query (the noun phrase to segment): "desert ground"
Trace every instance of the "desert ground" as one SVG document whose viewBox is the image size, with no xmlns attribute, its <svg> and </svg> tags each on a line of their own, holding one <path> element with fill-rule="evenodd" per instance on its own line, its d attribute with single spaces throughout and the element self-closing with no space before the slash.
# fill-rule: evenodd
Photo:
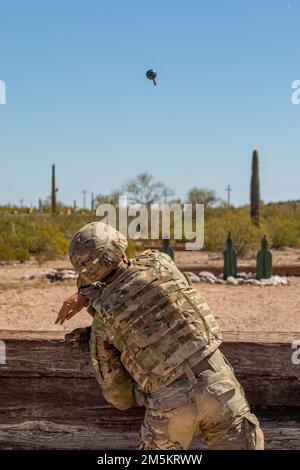
<svg viewBox="0 0 300 470">
<path fill-rule="evenodd" d="M 80 326 L 85 326 L 91 322 L 91 318 L 84 310 L 61 327 L 54 324 L 57 313 L 64 299 L 76 290 L 74 280 L 51 282 L 47 279 L 21 280 L 22 276 L 43 271 L 49 271 L 54 268 L 70 267 L 68 259 L 57 261 L 47 262 L 40 266 L 34 260 L 21 264 L 4 264 L 0 266 L 0 329 L 19 330 L 69 331 Z M 196 289 L 206 298 L 223 331 L 245 331 L 260 332 L 264 331 L 283 332 L 300 332 L 300 278 L 291 276 L 289 286 L 273 286 L 263 287 L 240 285 L 242 286 L 195 284 Z M 176 252 L 176 264 L 181 265 L 198 264 L 204 266 L 212 264 L 222 266 L 222 253 L 206 253 Z M 274 264 L 280 264 L 299 263 L 300 250 L 285 250 L 273 252 Z M 255 268 L 255 258 L 238 262 L 242 269 L 243 261 L 249 265 L 249 260 Z"/>
</svg>

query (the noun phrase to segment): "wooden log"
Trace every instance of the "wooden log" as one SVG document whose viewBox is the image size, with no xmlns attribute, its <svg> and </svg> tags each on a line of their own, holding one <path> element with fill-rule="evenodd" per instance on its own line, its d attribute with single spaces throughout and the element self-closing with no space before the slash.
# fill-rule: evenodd
<svg viewBox="0 0 300 470">
<path fill-rule="evenodd" d="M 137 422 L 134 426 L 122 425 L 104 426 L 101 419 L 86 422 L 82 421 L 78 422 L 70 420 L 64 420 L 64 422 L 43 419 L 39 420 L 16 421 L 0 425 L 0 449 L 90 449 L 101 450 L 136 449 L 138 444 L 139 432 L 141 421 Z M 300 450 L 300 425 L 299 421 L 286 420 L 267 420 L 260 416 L 260 420 L 265 436 L 265 449 L 291 450 Z M 206 449 L 205 443 L 198 437 L 192 441 L 191 449 Z"/>
<path fill-rule="evenodd" d="M 294 406 L 300 406 L 300 367 L 292 363 L 292 341 L 299 338 L 299 333 L 281 333 L 267 334 L 226 332 L 224 336 L 224 341 L 221 348 L 234 368 L 237 376 L 242 383 L 251 402 L 256 406 L 271 405 L 282 405 L 289 406 L 292 401 Z M 73 352 L 64 339 L 64 335 L 60 333 L 24 332 L 1 331 L 0 338 L 6 345 L 7 364 L 0 366 L 0 377 L 20 377 L 77 378 L 88 378 L 95 381 L 89 353 Z"/>
<path fill-rule="evenodd" d="M 0 331 L 0 339 L 6 343 L 7 363 L 0 365 L 0 448 L 42 448 L 46 449 L 55 448 L 131 449 L 136 447 L 138 433 L 144 410 L 136 407 L 123 412 L 111 407 L 103 398 L 93 372 L 88 353 L 74 352 L 62 333 Z M 265 429 L 268 448 L 300 448 L 300 367 L 291 363 L 292 351 L 291 342 L 299 337 L 297 333 L 262 334 L 226 332 L 224 336 L 224 342 L 222 348 L 244 387 L 250 404 L 257 407 Z M 283 411 L 288 407 L 293 407 L 288 417 Z M 195 440 L 192 448 L 199 448 L 199 441 Z M 271 409 L 271 414 L 266 414 L 267 409 Z"/>
</svg>

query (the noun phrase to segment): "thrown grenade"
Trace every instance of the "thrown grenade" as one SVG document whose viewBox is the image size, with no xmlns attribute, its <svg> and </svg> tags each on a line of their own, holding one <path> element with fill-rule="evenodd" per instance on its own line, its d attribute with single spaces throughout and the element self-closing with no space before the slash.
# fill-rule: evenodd
<svg viewBox="0 0 300 470">
<path fill-rule="evenodd" d="M 272 275 L 272 255 L 268 248 L 268 243 L 266 237 L 265 235 L 261 241 L 261 247 L 260 252 L 259 250 L 257 254 L 256 275 L 256 279 L 260 280 L 261 279 L 267 279 L 271 277 Z"/>
<path fill-rule="evenodd" d="M 150 80 L 152 80 L 154 85 L 156 86 L 156 80 L 157 74 L 154 70 L 150 69 L 146 71 L 146 77 Z"/>
</svg>

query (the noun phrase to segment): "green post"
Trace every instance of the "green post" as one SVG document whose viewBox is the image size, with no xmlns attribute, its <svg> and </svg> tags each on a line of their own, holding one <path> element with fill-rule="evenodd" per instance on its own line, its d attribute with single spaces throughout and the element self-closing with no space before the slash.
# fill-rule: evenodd
<svg viewBox="0 0 300 470">
<path fill-rule="evenodd" d="M 170 240 L 165 238 L 162 241 L 162 246 L 159 251 L 160 251 L 167 254 L 174 260 L 174 251 L 170 246 Z"/>
<path fill-rule="evenodd" d="M 237 277 L 237 256 L 236 251 L 233 246 L 233 242 L 231 237 L 231 233 L 229 231 L 226 245 L 226 249 L 223 253 L 224 257 L 224 265 L 223 276 L 225 281 L 229 276 Z"/>
<path fill-rule="evenodd" d="M 257 255 L 256 272 L 256 278 L 257 280 L 270 278 L 272 275 L 272 255 L 268 248 L 268 243 L 265 235 L 261 241 L 261 249 L 258 251 Z"/>
</svg>

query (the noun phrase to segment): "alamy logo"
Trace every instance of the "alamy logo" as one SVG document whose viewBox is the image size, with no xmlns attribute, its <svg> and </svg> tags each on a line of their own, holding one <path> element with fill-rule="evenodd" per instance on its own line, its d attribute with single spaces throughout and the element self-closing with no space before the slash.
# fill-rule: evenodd
<svg viewBox="0 0 300 470">
<path fill-rule="evenodd" d="M 127 234 L 128 238 L 135 240 L 141 239 L 146 240 L 170 239 L 179 240 L 189 240 L 185 244 L 185 250 L 199 250 L 203 247 L 204 241 L 204 204 L 178 204 L 180 203 L 164 204 L 156 203 L 149 206 L 141 204 L 127 205 L 127 197 L 120 197 L 119 202 L 117 207 L 109 203 L 99 204 L 96 210 L 96 215 L 102 218 L 101 221 L 108 224 L 123 234 Z"/>
<path fill-rule="evenodd" d="M 0 106 L 2 103 L 2 105 L 6 104 L 6 85 L 4 81 L 0 80 Z"/>
<path fill-rule="evenodd" d="M 300 104 L 300 80 L 296 80 L 292 82 L 291 86 L 295 91 L 292 93 L 291 98 L 292 103 L 296 105 Z"/>
<path fill-rule="evenodd" d="M 0 364 L 6 364 L 6 346 L 4 341 L 0 340 Z"/>
<path fill-rule="evenodd" d="M 296 350 L 292 353 L 292 355 L 291 360 L 294 365 L 299 365 L 300 363 L 300 340 L 294 340 L 292 344 L 292 349 Z"/>
</svg>

